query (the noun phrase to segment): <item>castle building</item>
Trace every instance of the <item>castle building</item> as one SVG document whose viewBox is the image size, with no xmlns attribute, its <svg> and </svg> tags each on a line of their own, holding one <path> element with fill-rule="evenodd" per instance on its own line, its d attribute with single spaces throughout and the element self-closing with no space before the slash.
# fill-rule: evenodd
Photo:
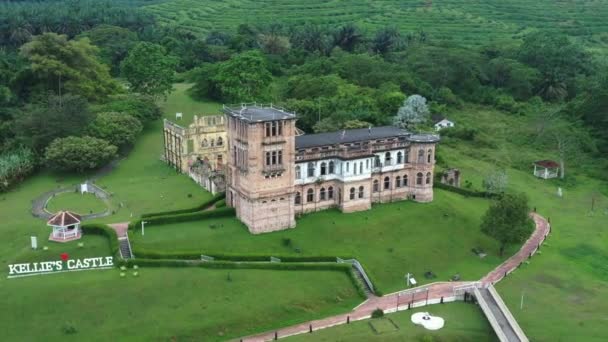
<svg viewBox="0 0 608 342">
<path fill-rule="evenodd" d="M 184 127 L 165 119 L 164 124 L 164 160 L 178 171 L 187 174 L 200 185 L 214 194 L 225 191 L 225 183 L 223 170 L 227 159 L 227 137 L 225 117 L 221 115 L 195 116 L 193 122 L 188 127 Z"/>
<path fill-rule="evenodd" d="M 435 146 L 440 138 L 433 134 L 416 134 L 391 126 L 378 127 L 296 136 L 296 115 L 280 107 L 254 104 L 223 108 L 227 123 L 229 156 L 226 171 L 227 188 L 226 193 L 228 205 L 236 209 L 237 217 L 246 224 L 252 233 L 261 233 L 296 227 L 296 214 L 316 211 L 334 207 L 344 212 L 351 212 L 370 209 L 373 203 L 410 199 L 419 202 L 433 201 L 433 176 L 435 161 Z"/>
</svg>

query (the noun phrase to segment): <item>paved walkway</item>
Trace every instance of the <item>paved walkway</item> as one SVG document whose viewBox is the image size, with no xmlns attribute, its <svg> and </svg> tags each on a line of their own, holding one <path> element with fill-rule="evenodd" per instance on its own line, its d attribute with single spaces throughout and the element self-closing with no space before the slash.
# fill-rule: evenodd
<svg viewBox="0 0 608 342">
<path fill-rule="evenodd" d="M 121 223 L 107 224 L 116 231 L 117 235 L 118 238 L 125 237 L 128 229 L 129 222 L 123 222 Z"/>
<path fill-rule="evenodd" d="M 239 339 L 243 341 L 252 342 L 275 340 L 275 336 L 280 338 L 303 333 L 307 333 L 311 330 L 316 330 L 347 323 L 349 321 L 354 321 L 369 318 L 374 310 L 379 308 L 386 312 L 393 312 L 407 309 L 409 304 L 413 306 L 418 306 L 441 302 L 443 300 L 454 301 L 455 291 L 460 287 L 479 285 L 479 282 L 463 282 L 442 282 L 429 284 L 414 288 L 401 291 L 380 297 L 373 296 L 348 313 L 303 323 L 288 327 Z M 533 212 L 531 216 L 535 222 L 536 229 L 531 236 L 523 245 L 517 253 L 497 267 L 481 279 L 482 286 L 496 283 L 535 253 L 550 231 L 550 226 L 546 219 Z"/>
</svg>

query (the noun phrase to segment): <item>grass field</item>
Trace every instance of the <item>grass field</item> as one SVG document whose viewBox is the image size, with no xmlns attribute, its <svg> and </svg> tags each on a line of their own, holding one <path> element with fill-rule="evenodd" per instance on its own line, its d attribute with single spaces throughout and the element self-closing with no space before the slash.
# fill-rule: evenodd
<svg viewBox="0 0 608 342">
<path fill-rule="evenodd" d="M 343 325 L 333 328 L 317 331 L 312 334 L 304 334 L 285 339 L 289 342 L 308 341 L 330 342 L 355 341 L 459 341 L 481 342 L 486 341 L 498 341 L 489 323 L 485 318 L 479 307 L 475 305 L 458 302 L 448 304 L 419 308 L 388 315 L 383 318 L 355 322 L 348 325 Z M 416 312 L 428 312 L 432 315 L 444 318 L 445 326 L 440 331 L 429 331 L 419 326 L 414 325 L 411 321 L 411 315 Z M 370 326 L 374 324 L 375 332 Z"/>
<path fill-rule="evenodd" d="M 138 249 L 165 251 L 190 251 L 203 254 L 271 255 L 280 256 L 329 256 L 356 257 L 363 265 L 376 282 L 376 286 L 385 293 L 395 291 L 404 287 L 404 275 L 409 272 L 414 274 L 419 282 L 424 283 L 440 280 L 447 280 L 457 272 L 465 280 L 476 280 L 501 262 L 496 242 L 480 232 L 480 220 L 488 202 L 482 199 L 467 199 L 459 195 L 436 189 L 434 201 L 425 205 L 409 201 L 378 205 L 370 211 L 347 214 L 332 210 L 306 215 L 299 219 L 295 229 L 253 236 L 237 219 L 227 218 L 156 226 L 148 224 L 144 237 L 137 231 L 130 236 L 136 254 Z M 481 260 L 470 251 L 475 247 L 482 247 L 489 255 Z M 432 271 L 437 275 L 437 279 L 423 279 L 425 271 Z M 283 239 L 291 239 L 287 247 Z M 513 245 L 506 255 L 518 247 Z"/>
<path fill-rule="evenodd" d="M 446 40 L 472 46 L 516 40 L 531 30 L 540 29 L 564 32 L 570 35 L 598 40 L 608 29 L 608 0 L 589 1 L 585 0 L 564 1 L 544 0 L 533 1 L 519 0 L 497 0 L 475 1 L 449 0 L 330 0 L 314 0 L 302 2 L 287 0 L 229 0 L 225 1 L 170 0 L 145 7 L 157 15 L 161 23 L 175 25 L 197 32 L 208 32 L 214 30 L 233 31 L 239 24 L 290 23 L 298 25 L 309 22 L 320 25 L 334 27 L 348 23 L 355 23 L 371 31 L 384 26 L 396 26 L 406 31 L 424 30 L 432 40 Z"/>
<path fill-rule="evenodd" d="M 321 271 L 296 271 L 243 270 L 234 271 L 193 268 L 140 268 L 138 278 L 129 274 L 121 279 L 118 270 L 91 271 L 3 280 L 0 304 L 2 308 L 3 341 L 30 341 L 44 339 L 48 341 L 101 341 L 124 340 L 134 341 L 167 340 L 223 340 L 350 310 L 361 301 L 347 276 L 341 272 Z M 75 329 L 74 334 L 66 331 L 71 327 Z M 298 284 L 298 290 L 294 292 L 294 284 Z"/>
<path fill-rule="evenodd" d="M 97 198 L 94 194 L 90 193 L 81 194 L 76 192 L 71 191 L 71 192 L 60 193 L 51 198 L 47 204 L 46 208 L 49 212 L 54 213 L 63 210 L 68 210 L 81 215 L 104 212 L 107 208 L 106 204 L 101 199 Z"/>
</svg>

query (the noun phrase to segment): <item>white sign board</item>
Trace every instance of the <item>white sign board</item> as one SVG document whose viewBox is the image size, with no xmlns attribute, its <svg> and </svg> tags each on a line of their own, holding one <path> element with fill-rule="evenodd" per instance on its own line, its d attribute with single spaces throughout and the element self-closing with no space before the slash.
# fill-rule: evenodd
<svg viewBox="0 0 608 342">
<path fill-rule="evenodd" d="M 37 249 L 37 237 L 35 236 L 31 236 L 31 248 L 33 249 Z"/>
<path fill-rule="evenodd" d="M 77 259 L 69 259 L 67 254 L 61 254 L 61 260 L 36 262 L 15 264 L 8 265 L 9 269 L 9 273 L 7 278 L 14 278 L 35 275 L 66 272 L 71 271 L 77 271 L 99 269 L 106 269 L 114 267 L 112 256 Z"/>
<path fill-rule="evenodd" d="M 177 112 L 176 115 L 176 119 L 182 119 L 183 114 L 181 112 Z"/>
<path fill-rule="evenodd" d="M 88 185 L 87 183 L 83 183 L 82 185 L 81 183 L 80 190 L 81 194 L 86 193 L 88 193 Z"/>
</svg>

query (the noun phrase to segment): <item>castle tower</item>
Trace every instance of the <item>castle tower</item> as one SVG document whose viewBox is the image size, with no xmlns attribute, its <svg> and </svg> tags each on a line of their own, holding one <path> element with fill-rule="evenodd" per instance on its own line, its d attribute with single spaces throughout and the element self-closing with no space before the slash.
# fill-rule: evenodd
<svg viewBox="0 0 608 342">
<path fill-rule="evenodd" d="M 238 218 L 248 226 L 250 232 L 254 234 L 286 229 L 295 227 L 294 204 L 294 182 L 296 115 L 276 106 L 255 104 L 251 105 L 244 104 L 239 107 L 230 107 L 224 106 L 223 111 L 226 115 L 228 134 L 228 157 L 226 201 L 229 206 L 234 207 Z"/>
<path fill-rule="evenodd" d="M 412 194 L 415 201 L 422 202 L 431 202 L 433 199 L 433 190 L 435 158 L 435 146 L 438 141 L 438 137 L 433 135 L 423 134 L 413 134 L 408 137 L 411 142 L 409 157 L 413 167 L 411 171 L 410 177 L 413 181 L 413 190 Z"/>
</svg>

